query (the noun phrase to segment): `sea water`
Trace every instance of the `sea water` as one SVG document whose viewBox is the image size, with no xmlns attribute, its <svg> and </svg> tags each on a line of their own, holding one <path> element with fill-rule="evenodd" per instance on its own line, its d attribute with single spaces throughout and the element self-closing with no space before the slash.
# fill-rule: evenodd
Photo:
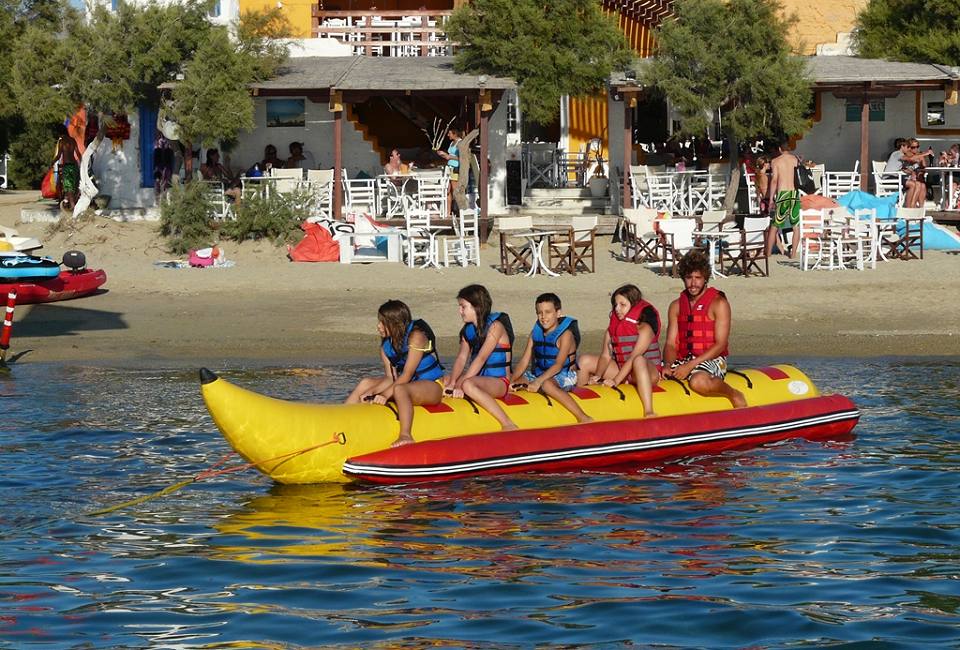
<svg viewBox="0 0 960 650">
<path fill-rule="evenodd" d="M 621 473 L 510 476 L 406 487 L 340 485 L 278 486 L 253 470 L 214 477 L 172 494 L 102 516 L 88 514 L 193 476 L 230 453 L 202 405 L 195 369 L 132 369 L 19 363 L 0 382 L 0 648 L 447 647 L 614 646 L 740 648 L 823 647 L 960 647 L 960 361 L 907 359 L 793 359 L 826 392 L 840 392 L 854 399 L 864 414 L 852 437 L 824 442 L 795 441 Z M 235 383 L 280 397 L 322 401 L 339 400 L 370 364 L 291 369 L 264 367 L 219 369 Z"/>
</svg>

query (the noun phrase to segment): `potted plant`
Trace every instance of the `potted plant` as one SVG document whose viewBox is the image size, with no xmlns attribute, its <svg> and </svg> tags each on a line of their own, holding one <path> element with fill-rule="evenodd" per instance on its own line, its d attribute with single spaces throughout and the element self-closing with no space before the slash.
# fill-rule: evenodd
<svg viewBox="0 0 960 650">
<path fill-rule="evenodd" d="M 609 181 L 604 172 L 603 165 L 598 156 L 598 160 L 593 172 L 588 181 L 590 191 L 592 198 L 603 198 L 608 195 Z"/>
</svg>

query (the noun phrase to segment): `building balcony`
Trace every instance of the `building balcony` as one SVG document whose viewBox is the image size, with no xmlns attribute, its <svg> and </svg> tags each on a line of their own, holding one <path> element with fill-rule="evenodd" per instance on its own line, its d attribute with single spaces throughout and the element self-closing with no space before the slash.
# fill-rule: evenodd
<svg viewBox="0 0 960 650">
<path fill-rule="evenodd" d="M 355 55 L 400 57 L 447 56 L 454 54 L 455 44 L 448 41 L 443 28 L 452 11 L 431 9 L 403 10 L 324 10 L 315 6 L 312 11 L 312 33 L 315 38 L 333 38 L 351 46 Z"/>
</svg>

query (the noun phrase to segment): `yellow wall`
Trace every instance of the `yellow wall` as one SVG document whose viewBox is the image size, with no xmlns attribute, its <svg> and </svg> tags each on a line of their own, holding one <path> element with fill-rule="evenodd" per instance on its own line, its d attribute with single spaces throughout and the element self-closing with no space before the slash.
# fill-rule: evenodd
<svg viewBox="0 0 960 650">
<path fill-rule="evenodd" d="M 283 11 L 290 23 L 293 38 L 310 38 L 312 34 L 312 9 L 316 4 L 316 0 L 280 0 Z M 239 5 L 240 12 L 269 9 L 277 6 L 277 0 L 240 0 Z"/>
<path fill-rule="evenodd" d="M 795 26 L 791 35 L 793 42 L 806 54 L 815 54 L 817 44 L 836 43 L 837 32 L 850 32 L 853 28 L 857 12 L 867 7 L 868 0 L 832 0 L 825 2 L 806 0 L 779 0 L 786 15 L 795 14 L 799 20 Z"/>
</svg>

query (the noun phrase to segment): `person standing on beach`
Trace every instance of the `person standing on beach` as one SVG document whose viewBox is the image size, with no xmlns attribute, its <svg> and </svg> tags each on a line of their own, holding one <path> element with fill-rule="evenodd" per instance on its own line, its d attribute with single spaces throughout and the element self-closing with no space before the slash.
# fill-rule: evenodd
<svg viewBox="0 0 960 650">
<path fill-rule="evenodd" d="M 772 218 L 771 226 L 767 233 L 766 248 L 767 256 L 771 255 L 779 230 L 788 224 L 792 229 L 790 257 L 796 256 L 801 207 L 800 198 L 800 193 L 795 184 L 796 167 L 801 164 L 799 158 L 785 149 L 783 143 L 779 143 L 777 147 L 778 154 L 770 163 L 772 174 L 767 191 L 768 204 L 771 210 Z"/>
<path fill-rule="evenodd" d="M 664 376 L 689 381 L 690 388 L 702 396 L 725 396 L 736 409 L 747 406 L 744 395 L 724 381 L 727 372 L 728 340 L 731 322 L 731 309 L 724 293 L 707 285 L 711 276 L 710 262 L 703 250 L 695 249 L 684 255 L 679 264 L 679 272 L 685 287 L 679 298 L 670 304 L 668 312 L 668 328 L 664 351 Z"/>
<path fill-rule="evenodd" d="M 79 183 L 80 179 L 79 168 L 79 153 L 75 140 L 65 132 L 58 142 L 56 159 L 60 166 L 60 181 L 63 200 L 62 207 L 67 210 L 72 211 L 79 197 Z"/>
<path fill-rule="evenodd" d="M 446 152 L 437 148 L 436 152 L 439 156 L 447 161 L 447 166 L 449 170 L 449 177 L 447 211 L 446 218 L 449 218 L 452 210 L 453 197 L 459 181 L 460 162 L 459 157 L 459 144 L 462 138 L 462 132 L 457 128 L 449 128 L 447 135 L 451 143 Z"/>
</svg>

